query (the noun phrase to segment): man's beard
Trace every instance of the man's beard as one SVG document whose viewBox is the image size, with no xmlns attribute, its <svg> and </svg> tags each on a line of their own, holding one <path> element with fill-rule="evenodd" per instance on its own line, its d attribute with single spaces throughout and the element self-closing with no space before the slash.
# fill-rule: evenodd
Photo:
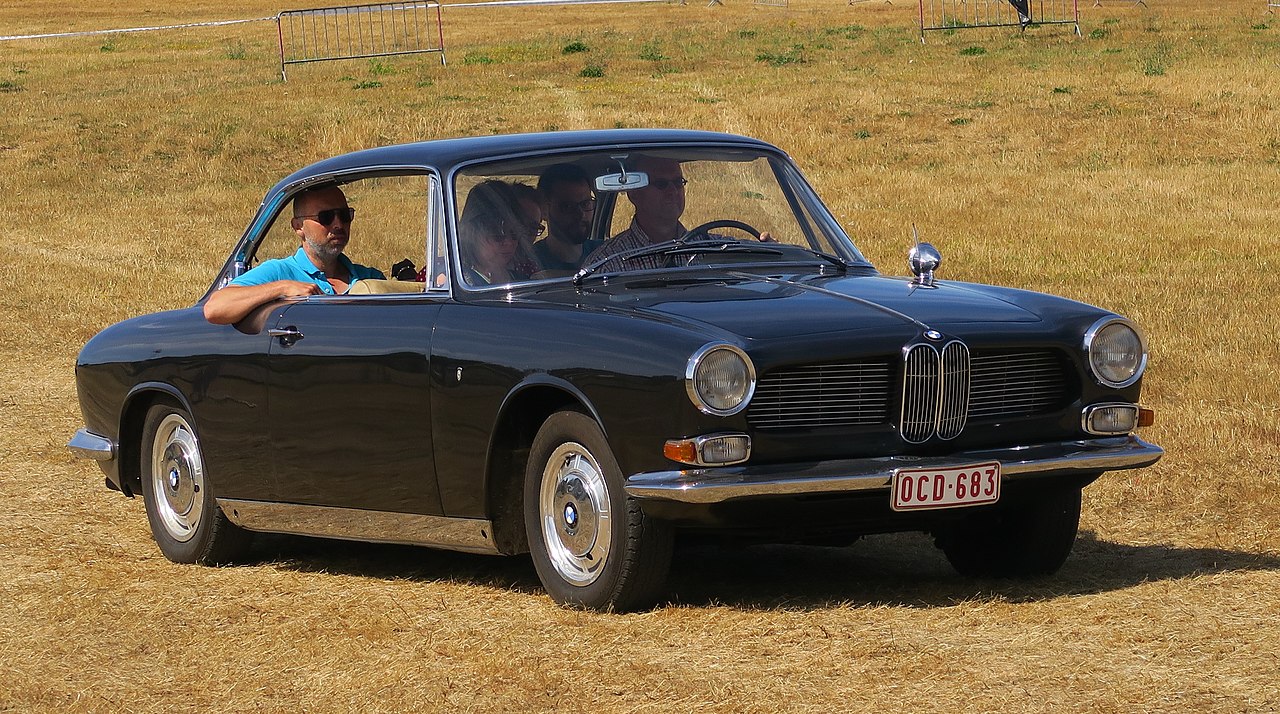
<svg viewBox="0 0 1280 714">
<path fill-rule="evenodd" d="M 335 258 L 343 253 L 343 246 L 326 243 L 319 243 L 308 237 L 306 241 L 315 255 L 322 258 L 327 259 Z"/>
<path fill-rule="evenodd" d="M 552 230 L 557 237 L 569 244 L 574 245 L 583 245 L 588 239 L 590 232 L 589 225 L 585 230 L 579 225 L 573 225 L 570 230 L 557 230 L 558 226 L 552 226 Z"/>
</svg>

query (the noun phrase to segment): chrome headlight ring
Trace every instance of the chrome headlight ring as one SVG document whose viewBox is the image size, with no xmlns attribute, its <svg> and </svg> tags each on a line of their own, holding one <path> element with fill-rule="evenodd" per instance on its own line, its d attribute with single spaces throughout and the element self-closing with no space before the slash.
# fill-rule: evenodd
<svg viewBox="0 0 1280 714">
<path fill-rule="evenodd" d="M 1148 353 L 1145 340 L 1135 324 L 1124 318 L 1117 316 L 1109 316 L 1100 319 L 1091 325 L 1084 335 L 1083 348 L 1090 371 L 1099 383 L 1112 388 L 1125 388 L 1135 383 L 1143 376 L 1148 360 Z M 1127 363 L 1114 364 L 1116 354 L 1124 355 Z"/>
<path fill-rule="evenodd" d="M 731 416 L 745 409 L 753 396 L 756 384 L 756 373 L 753 363 L 742 349 L 727 343 L 710 343 L 697 350 L 688 361 L 685 375 L 687 392 L 693 404 L 704 413 L 717 416 Z"/>
</svg>

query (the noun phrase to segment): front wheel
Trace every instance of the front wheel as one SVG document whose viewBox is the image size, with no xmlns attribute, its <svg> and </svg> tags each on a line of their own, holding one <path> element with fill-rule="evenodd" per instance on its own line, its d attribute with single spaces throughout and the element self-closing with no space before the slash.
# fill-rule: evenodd
<svg viewBox="0 0 1280 714">
<path fill-rule="evenodd" d="M 936 534 L 935 542 L 959 574 L 974 577 L 1002 577 L 1025 578 L 1052 574 L 1060 568 L 1070 553 L 1077 535 L 1081 504 L 1081 487 L 1066 487 L 1046 490 L 1027 495 L 1020 500 L 1005 503 L 993 511 L 974 514 L 956 525 Z"/>
<path fill-rule="evenodd" d="M 547 592 L 557 603 L 606 611 L 626 611 L 650 606 L 661 592 L 671 561 L 672 535 L 668 525 L 646 517 L 635 500 L 627 497 L 623 490 L 621 472 L 598 424 L 580 412 L 564 411 L 552 415 L 539 430 L 532 444 L 525 477 L 524 504 L 525 527 L 534 565 Z"/>
<path fill-rule="evenodd" d="M 152 406 L 146 415 L 141 446 L 141 475 L 143 499 L 153 537 L 164 555 L 171 561 L 182 563 L 216 564 L 234 560 L 246 551 L 252 535 L 230 522 L 217 505 L 205 469 L 201 447 L 188 412 L 178 407 L 163 403 Z"/>
</svg>

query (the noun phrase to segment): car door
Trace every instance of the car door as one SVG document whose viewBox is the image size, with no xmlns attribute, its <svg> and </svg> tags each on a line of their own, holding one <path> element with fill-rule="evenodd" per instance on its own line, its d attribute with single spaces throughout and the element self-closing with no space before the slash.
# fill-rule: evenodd
<svg viewBox="0 0 1280 714">
<path fill-rule="evenodd" d="M 426 295 L 386 295 L 350 297 L 315 297 L 287 307 L 277 320 L 270 349 L 267 409 L 277 491 L 281 502 L 431 515 L 442 513 L 434 468 L 434 447 L 430 425 L 430 363 L 431 335 L 440 306 L 437 298 Z"/>
<path fill-rule="evenodd" d="M 430 422 L 430 360 L 432 335 L 441 304 L 449 292 L 432 284 L 416 283 L 426 292 L 317 296 L 293 303 L 276 315 L 268 359 L 267 413 L 271 438 L 271 458 L 280 502 L 428 515 L 442 514 L 434 464 L 434 445 Z M 342 187 L 359 217 L 352 225 L 352 258 L 389 273 L 391 265 L 416 254 L 432 263 L 423 271 L 434 274 L 443 207 L 438 177 L 420 173 L 398 176 L 380 172 L 370 178 L 344 182 Z M 415 283 L 392 281 L 384 286 L 402 289 Z"/>
</svg>

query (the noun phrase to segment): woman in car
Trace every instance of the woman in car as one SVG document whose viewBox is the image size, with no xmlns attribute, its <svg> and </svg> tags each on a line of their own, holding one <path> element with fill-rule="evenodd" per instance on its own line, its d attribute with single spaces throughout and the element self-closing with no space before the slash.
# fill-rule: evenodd
<svg viewBox="0 0 1280 714">
<path fill-rule="evenodd" d="M 502 284 L 529 279 L 529 274 L 519 270 L 515 265 L 522 241 L 528 240 L 529 228 L 524 220 L 515 188 L 511 184 L 498 180 L 488 180 L 474 186 L 468 194 L 458 227 L 458 246 L 466 282 L 473 286 Z"/>
</svg>

